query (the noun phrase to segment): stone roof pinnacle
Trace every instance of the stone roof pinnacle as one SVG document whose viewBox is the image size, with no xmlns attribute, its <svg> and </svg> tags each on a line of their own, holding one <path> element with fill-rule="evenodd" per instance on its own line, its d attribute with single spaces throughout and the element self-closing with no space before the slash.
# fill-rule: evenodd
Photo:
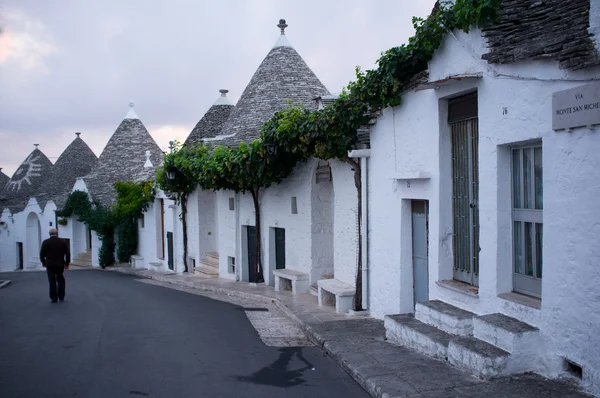
<svg viewBox="0 0 600 398">
<path fill-rule="evenodd" d="M 285 28 L 289 27 L 288 26 L 285 19 L 280 19 L 279 22 L 279 24 L 277 25 L 280 29 L 281 31 L 281 35 L 285 35 Z"/>
<path fill-rule="evenodd" d="M 279 22 L 280 23 L 276 26 L 280 28 L 281 34 L 277 41 L 273 47 L 273 48 L 280 47 L 292 47 L 285 34 L 285 30 L 288 26 L 285 19 L 280 19 Z"/>
<path fill-rule="evenodd" d="M 133 101 L 132 101 L 129 103 L 130 109 L 125 117 L 125 119 L 139 119 L 133 108 L 135 105 Z"/>
</svg>

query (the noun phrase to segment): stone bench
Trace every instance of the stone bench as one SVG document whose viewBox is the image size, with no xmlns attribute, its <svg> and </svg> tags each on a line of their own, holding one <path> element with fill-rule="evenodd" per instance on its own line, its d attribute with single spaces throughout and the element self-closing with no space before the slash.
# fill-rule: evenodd
<svg viewBox="0 0 600 398">
<path fill-rule="evenodd" d="M 142 256 L 138 255 L 132 255 L 130 258 L 130 263 L 133 269 L 134 268 L 143 269 L 144 267 L 144 259 Z"/>
<path fill-rule="evenodd" d="M 275 291 L 292 290 L 292 294 L 303 294 L 308 293 L 309 289 L 309 275 L 304 273 L 288 269 L 280 269 L 272 271 L 275 278 Z"/>
<path fill-rule="evenodd" d="M 335 279 L 323 279 L 317 281 L 318 289 L 318 302 L 319 306 L 328 305 L 335 305 L 337 313 L 348 313 L 351 308 L 352 310 L 355 291 L 355 287 L 352 286 Z"/>
</svg>

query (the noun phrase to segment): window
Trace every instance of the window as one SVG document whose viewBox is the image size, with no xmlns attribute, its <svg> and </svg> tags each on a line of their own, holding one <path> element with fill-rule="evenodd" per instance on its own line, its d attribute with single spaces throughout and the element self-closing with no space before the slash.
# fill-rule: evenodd
<svg viewBox="0 0 600 398">
<path fill-rule="evenodd" d="M 140 218 L 140 227 L 141 229 L 145 228 L 145 215 L 143 212 Z"/>
<path fill-rule="evenodd" d="M 541 283 L 543 267 L 542 255 L 543 251 L 543 178 L 542 149 L 541 143 L 512 149 L 512 204 L 514 291 L 534 296 L 541 297 Z"/>
</svg>

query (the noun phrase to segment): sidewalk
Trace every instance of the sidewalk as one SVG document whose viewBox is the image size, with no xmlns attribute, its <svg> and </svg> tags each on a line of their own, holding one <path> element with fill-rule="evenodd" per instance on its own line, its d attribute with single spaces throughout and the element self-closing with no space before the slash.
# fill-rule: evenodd
<svg viewBox="0 0 600 398">
<path fill-rule="evenodd" d="M 204 279 L 198 276 L 175 274 L 168 275 L 155 273 L 145 270 L 135 270 L 128 267 L 115 267 L 107 269 L 185 287 L 244 299 L 255 300 L 274 304 L 293 320 L 297 322 L 311 340 L 326 352 L 366 390 L 374 397 L 441 397 L 445 398 L 494 397 L 551 397 L 562 398 L 591 397 L 580 391 L 576 385 L 565 381 L 549 380 L 534 374 L 505 377 L 484 381 L 462 372 L 441 361 L 426 357 L 406 348 L 395 346 L 386 342 L 383 322 L 376 319 L 337 314 L 332 307 L 319 307 L 316 297 L 308 294 L 295 296 L 288 292 L 277 293 L 270 287 L 262 285 L 254 286 L 247 283 L 218 279 Z"/>
</svg>

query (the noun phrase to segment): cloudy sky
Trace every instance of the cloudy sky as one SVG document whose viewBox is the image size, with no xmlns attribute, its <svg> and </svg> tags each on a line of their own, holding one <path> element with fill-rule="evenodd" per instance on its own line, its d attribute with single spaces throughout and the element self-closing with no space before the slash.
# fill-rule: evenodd
<svg viewBox="0 0 600 398">
<path fill-rule="evenodd" d="M 184 140 L 192 128 L 219 95 L 219 88 L 227 88 L 232 102 L 237 100 L 256 69 L 279 37 L 278 20 L 285 17 L 289 26 L 286 31 L 288 39 L 331 92 L 338 92 L 353 79 L 355 65 L 365 69 L 373 68 L 381 52 L 406 42 L 413 33 L 411 16 L 427 16 L 436 0 L 251 0 L 212 1 L 204 0 L 0 0 L 0 167 L 10 176 L 31 151 L 36 142 L 53 163 L 78 131 L 98 156 L 128 110 L 128 103 L 134 100 L 136 112 L 161 147 L 166 149 L 170 139 Z"/>
</svg>

